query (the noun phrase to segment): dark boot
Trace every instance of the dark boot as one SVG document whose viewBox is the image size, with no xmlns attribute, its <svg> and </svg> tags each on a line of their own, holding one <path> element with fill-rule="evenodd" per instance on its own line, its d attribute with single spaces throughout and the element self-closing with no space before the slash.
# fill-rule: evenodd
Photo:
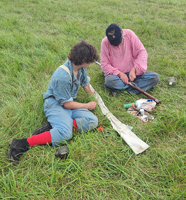
<svg viewBox="0 0 186 200">
<path fill-rule="evenodd" d="M 19 160 L 23 153 L 27 151 L 28 149 L 29 151 L 29 143 L 28 145 L 27 139 L 16 139 L 12 140 L 9 144 L 8 155 L 10 163 L 11 162 L 19 161 Z"/>
<path fill-rule="evenodd" d="M 47 123 L 40 127 L 35 130 L 32 135 L 39 135 L 39 134 L 47 131 L 51 131 L 49 130 L 53 128 L 52 127 L 48 121 Z"/>
</svg>

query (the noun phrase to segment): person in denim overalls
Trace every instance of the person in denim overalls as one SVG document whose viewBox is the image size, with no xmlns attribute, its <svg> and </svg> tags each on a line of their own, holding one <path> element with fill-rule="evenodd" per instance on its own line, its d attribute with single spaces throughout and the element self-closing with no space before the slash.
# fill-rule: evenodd
<svg viewBox="0 0 186 200">
<path fill-rule="evenodd" d="M 95 109 L 97 102 L 80 103 L 75 101 L 79 87 L 80 85 L 87 93 L 92 94 L 89 83 L 90 79 L 87 75 L 87 71 L 86 70 L 88 66 L 99 58 L 95 47 L 85 41 L 81 41 L 71 48 L 68 58 L 64 64 L 56 69 L 52 76 L 48 86 L 47 92 L 43 93 L 43 98 L 45 99 L 44 106 L 44 110 L 48 123 L 38 129 L 34 132 L 33 136 L 25 139 L 15 139 L 10 142 L 10 146 L 8 151 L 9 159 L 11 162 L 18 161 L 22 154 L 29 149 L 30 146 L 38 145 L 50 143 L 54 148 L 62 143 L 62 142 L 70 140 L 72 137 L 73 130 L 81 132 L 79 133 L 94 129 L 98 126 L 98 120 L 96 116 L 90 111 Z"/>
</svg>

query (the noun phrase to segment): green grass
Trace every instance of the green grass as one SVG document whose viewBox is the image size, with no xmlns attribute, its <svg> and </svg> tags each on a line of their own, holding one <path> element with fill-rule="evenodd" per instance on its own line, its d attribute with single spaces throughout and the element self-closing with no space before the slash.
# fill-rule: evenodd
<svg viewBox="0 0 186 200">
<path fill-rule="evenodd" d="M 0 132 L 1 139 L 0 144 L 0 199 L 7 199 L 135 199 L 162 199 L 181 200 L 186 198 L 186 83 L 186 11 L 186 2 L 182 0 L 132 0 L 128 1 L 118 0 L 95 0 L 89 1 L 81 0 L 77 1 L 73 0 L 66 1 L 62 0 L 1 0 L 0 5 Z M 136 156 L 131 149 L 112 128 L 108 119 L 102 115 L 101 111 L 98 106 L 93 112 L 98 116 L 99 122 L 111 134 L 103 134 L 96 130 L 81 134 L 77 133 L 67 144 L 70 150 L 68 160 L 60 160 L 54 157 L 55 149 L 49 146 L 35 146 L 23 155 L 19 164 L 15 166 L 9 163 L 7 154 L 9 141 L 15 138 L 30 137 L 36 128 L 46 121 L 43 111 L 43 103 L 42 94 L 46 91 L 51 75 L 57 67 L 64 63 L 72 46 L 83 39 L 95 45 L 99 53 L 101 41 L 105 34 L 105 30 L 109 24 L 114 22 L 123 28 L 134 30 L 148 51 L 148 70 L 157 72 L 160 77 L 160 82 L 150 93 L 162 102 L 152 113 L 154 120 L 144 123 L 127 113 L 123 106 L 125 103 L 129 103 L 144 97 L 143 95 L 130 95 L 124 91 L 119 93 L 117 97 L 112 97 L 104 85 L 104 78 L 98 65 L 92 63 L 88 69 L 92 85 L 101 96 L 106 106 L 122 123 L 133 126 L 133 132 L 151 147 L 144 152 Z M 78 94 L 77 101 L 87 102 L 92 99 L 80 89 Z M 169 76 L 174 76 L 178 79 L 176 86 L 170 87 L 167 82 Z"/>
</svg>

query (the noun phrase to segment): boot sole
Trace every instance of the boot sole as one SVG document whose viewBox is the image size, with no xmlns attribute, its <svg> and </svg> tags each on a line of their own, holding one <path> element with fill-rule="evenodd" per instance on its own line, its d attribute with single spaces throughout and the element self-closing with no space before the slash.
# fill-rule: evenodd
<svg viewBox="0 0 186 200">
<path fill-rule="evenodd" d="M 16 165 L 14 166 L 18 165 L 19 161 L 18 160 L 14 160 L 14 159 L 11 154 L 12 153 L 11 148 L 11 146 L 13 142 L 13 140 L 9 142 L 8 156 L 9 160 L 9 161 L 13 163 L 13 165 Z"/>
<path fill-rule="evenodd" d="M 8 153 L 9 161 L 12 162 L 16 162 L 13 158 L 11 154 L 11 147 L 10 147 L 13 141 L 13 140 L 9 142 L 9 146 Z"/>
</svg>

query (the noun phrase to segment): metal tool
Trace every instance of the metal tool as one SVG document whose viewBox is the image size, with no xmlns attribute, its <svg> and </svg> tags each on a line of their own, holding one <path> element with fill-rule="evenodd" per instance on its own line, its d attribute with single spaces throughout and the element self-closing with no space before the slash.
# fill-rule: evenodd
<svg viewBox="0 0 186 200">
<path fill-rule="evenodd" d="M 99 62 L 95 61 L 94 60 L 95 63 L 101 66 L 101 64 Z"/>
</svg>

